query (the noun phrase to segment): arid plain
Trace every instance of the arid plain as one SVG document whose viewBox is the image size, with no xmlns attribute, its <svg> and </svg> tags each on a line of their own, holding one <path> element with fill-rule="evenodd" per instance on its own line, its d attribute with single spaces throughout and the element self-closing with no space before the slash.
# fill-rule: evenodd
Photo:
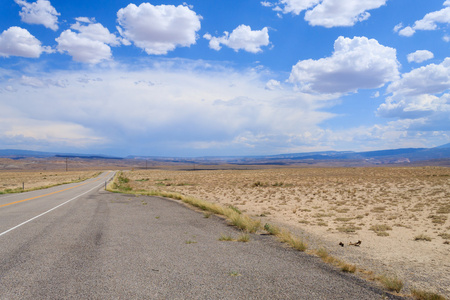
<svg viewBox="0 0 450 300">
<path fill-rule="evenodd" d="M 134 191 L 145 190 L 156 190 L 183 194 L 226 206 L 232 205 L 252 217 L 261 219 L 262 224 L 269 223 L 285 227 L 305 240 L 314 249 L 325 248 L 330 254 L 375 274 L 397 277 L 405 283 L 405 290 L 420 289 L 450 297 L 450 181 L 450 169 L 440 167 L 377 168 L 287 168 L 252 170 L 201 170 L 193 171 L 137 170 L 124 173 Z M 361 240 L 360 247 L 348 245 Z"/>
<path fill-rule="evenodd" d="M 129 185 L 133 191 L 155 191 L 174 192 L 226 206 L 233 206 L 255 219 L 261 220 L 262 225 L 269 223 L 286 228 L 306 242 L 310 249 L 326 249 L 328 253 L 367 272 L 361 274 L 367 278 L 382 275 L 401 278 L 405 285 L 404 292 L 416 289 L 437 293 L 450 299 L 450 168 L 442 167 L 302 168 L 287 167 L 275 168 L 270 167 L 235 170 L 198 170 L 202 166 L 197 166 L 197 170 L 177 170 L 173 168 L 123 171 L 123 176 L 129 178 Z M 62 161 L 57 169 L 40 171 L 17 171 L 5 170 L 0 173 L 0 193 L 20 189 L 25 181 L 25 190 L 81 180 L 98 174 L 96 170 L 65 171 Z M 361 240 L 360 247 L 348 245 Z"/>
</svg>

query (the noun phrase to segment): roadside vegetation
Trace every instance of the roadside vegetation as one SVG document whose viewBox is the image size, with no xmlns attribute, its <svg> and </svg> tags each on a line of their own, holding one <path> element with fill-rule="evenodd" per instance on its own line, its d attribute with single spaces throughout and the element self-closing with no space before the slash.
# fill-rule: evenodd
<svg viewBox="0 0 450 300">
<path fill-rule="evenodd" d="M 219 241 L 235 241 L 241 239 L 248 240 L 250 233 L 264 232 L 273 236 L 282 242 L 299 251 L 306 251 L 321 258 L 325 263 L 330 264 L 347 273 L 357 273 L 368 280 L 376 281 L 388 291 L 400 294 L 404 287 L 403 281 L 395 276 L 377 275 L 330 255 L 325 248 L 308 250 L 306 242 L 285 229 L 269 223 L 262 224 L 260 219 L 273 214 L 289 210 L 296 216 L 308 217 L 308 221 L 303 219 L 297 222 L 310 226 L 326 226 L 335 225 L 327 230 L 351 235 L 363 229 L 371 231 L 373 236 L 388 238 L 394 227 L 408 228 L 413 224 L 407 224 L 407 218 L 399 217 L 390 205 L 400 206 L 401 201 L 411 198 L 401 194 L 398 199 L 393 200 L 394 196 L 388 194 L 392 183 L 365 183 L 358 177 L 358 184 L 358 188 L 350 188 L 344 184 L 345 178 L 320 175 L 333 185 L 331 189 L 322 182 L 304 182 L 310 180 L 309 173 L 314 174 L 315 170 L 302 170 L 301 171 L 309 174 L 298 174 L 302 181 L 301 185 L 289 179 L 297 177 L 285 175 L 296 171 L 288 170 L 277 171 L 277 174 L 284 174 L 281 179 L 256 181 L 244 171 L 234 173 L 225 171 L 216 173 L 213 180 L 209 170 L 204 173 L 164 171 L 153 173 L 162 175 L 154 175 L 150 172 L 136 171 L 126 174 L 118 171 L 114 180 L 109 184 L 108 189 L 113 192 L 123 192 L 139 195 L 158 196 L 178 200 L 204 211 L 204 217 L 209 218 L 211 214 L 222 216 L 244 233 L 237 239 L 227 235 L 220 236 Z M 450 194 L 444 187 L 449 183 L 442 180 L 441 172 L 447 174 L 448 170 L 436 169 L 439 176 L 429 175 L 434 169 L 423 168 L 424 172 L 413 176 L 414 180 L 430 179 L 434 189 L 425 193 L 432 198 L 438 196 L 439 200 L 432 204 L 432 216 L 427 216 L 441 238 L 447 241 L 448 233 L 436 226 L 443 225 L 447 219 L 445 215 L 450 213 L 448 204 L 440 200 L 442 196 Z M 423 291 L 412 291 L 410 296 L 416 299 L 446 299 L 439 295 Z M 409 193 L 418 192 L 417 188 L 409 187 L 407 182 L 410 171 L 401 170 L 397 175 L 402 181 L 399 190 L 407 186 Z M 407 208 L 416 215 L 427 206 L 416 202 L 411 204 Z M 246 211 L 257 206 L 261 203 L 262 211 L 251 211 L 258 219 L 249 216 Z M 373 178 L 380 180 L 385 178 L 375 169 Z M 428 241 L 429 237 L 421 235 L 414 239 Z M 211 187 L 206 188 L 202 187 L 203 181 L 211 182 Z M 360 170 L 351 170 L 352 176 L 359 176 Z M 252 171 L 257 174 L 269 173 L 269 170 Z M 325 172 L 338 173 L 342 171 L 328 170 Z M 228 197 L 230 201 L 216 200 Z M 299 190 L 305 196 L 297 196 Z M 383 196 L 388 197 L 385 201 L 379 198 Z M 207 200 L 199 199 L 202 194 Z M 419 195 L 413 199 L 423 199 Z M 227 191 L 227 185 L 233 186 Z M 254 197 L 252 203 L 248 197 Z M 309 188 L 306 192 L 300 189 Z"/>
</svg>

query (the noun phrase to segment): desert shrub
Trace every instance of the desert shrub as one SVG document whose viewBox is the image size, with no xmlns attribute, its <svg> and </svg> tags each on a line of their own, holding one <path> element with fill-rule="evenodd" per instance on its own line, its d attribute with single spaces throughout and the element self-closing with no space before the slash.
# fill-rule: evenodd
<svg viewBox="0 0 450 300">
<path fill-rule="evenodd" d="M 432 238 L 424 234 L 421 234 L 419 235 L 415 237 L 414 236 L 414 241 L 431 241 L 432 239 Z"/>
<path fill-rule="evenodd" d="M 353 225 L 349 225 L 347 226 L 338 227 L 336 228 L 339 232 L 348 233 L 353 233 L 357 231 L 357 230 L 361 230 L 363 228 Z"/>
</svg>

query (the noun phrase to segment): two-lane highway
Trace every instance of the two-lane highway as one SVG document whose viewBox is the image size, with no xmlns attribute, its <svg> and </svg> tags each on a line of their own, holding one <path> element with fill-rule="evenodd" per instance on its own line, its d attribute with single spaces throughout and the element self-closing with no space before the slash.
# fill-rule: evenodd
<svg viewBox="0 0 450 300">
<path fill-rule="evenodd" d="M 219 217 L 213 216 L 205 218 L 203 214 L 189 209 L 179 202 L 155 197 L 140 197 L 106 192 L 103 188 L 105 180 L 113 176 L 112 172 L 83 183 L 63 186 L 41 191 L 0 198 L 0 299 L 382 299 L 386 293 L 351 275 L 347 275 L 324 264 L 319 259 L 286 247 L 268 235 L 252 235 L 250 242 L 244 243 L 219 241 L 220 235 L 231 235 L 237 237 L 240 233 Z M 394 299 L 393 295 L 387 295 L 386 299 Z"/>
<path fill-rule="evenodd" d="M 0 236 L 4 235 L 72 201 L 102 186 L 113 177 L 115 172 L 106 172 L 95 178 L 87 180 L 81 183 L 77 183 L 62 185 L 46 189 L 24 193 L 4 195 L 0 196 Z"/>
</svg>

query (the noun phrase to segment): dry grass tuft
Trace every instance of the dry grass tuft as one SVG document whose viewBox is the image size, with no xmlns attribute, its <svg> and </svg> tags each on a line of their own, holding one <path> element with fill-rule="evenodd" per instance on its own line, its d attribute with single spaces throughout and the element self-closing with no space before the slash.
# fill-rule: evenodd
<svg viewBox="0 0 450 300">
<path fill-rule="evenodd" d="M 221 234 L 221 235 L 218 240 L 221 241 L 232 241 L 234 240 L 232 236 L 228 234 Z"/>
<path fill-rule="evenodd" d="M 347 233 L 354 233 L 358 230 L 361 230 L 362 228 L 358 226 L 352 225 L 346 225 L 348 226 L 343 226 L 335 228 L 340 232 Z"/>
<path fill-rule="evenodd" d="M 250 235 L 245 233 L 244 233 L 240 235 L 239 236 L 237 240 L 239 242 L 249 242 L 250 240 Z"/>
<path fill-rule="evenodd" d="M 384 225 L 374 225 L 370 227 L 370 230 L 374 231 L 377 235 L 378 236 L 389 236 L 389 232 L 388 234 L 387 230 L 392 230 L 392 227 L 382 224 Z"/>
<path fill-rule="evenodd" d="M 329 255 L 329 254 L 326 249 L 322 248 L 318 248 L 320 249 L 313 251 L 313 253 L 320 257 L 325 263 L 333 265 L 341 269 L 341 271 L 348 273 L 354 273 L 358 270 L 357 269 L 356 265 L 350 264 L 347 263 L 341 260 Z"/>
<path fill-rule="evenodd" d="M 284 229 L 283 229 L 278 232 L 277 237 L 280 241 L 286 243 L 295 249 L 299 251 L 305 251 L 307 248 L 307 244 L 303 242 L 303 240 L 297 237 L 292 235 L 288 230 Z"/>
<path fill-rule="evenodd" d="M 356 269 L 356 266 L 351 264 L 343 264 L 345 265 L 341 266 L 341 270 L 344 272 L 351 273 L 355 273 Z"/>
<path fill-rule="evenodd" d="M 412 296 L 417 300 L 446 300 L 446 298 L 438 294 L 421 290 L 413 289 L 411 292 Z"/>
<path fill-rule="evenodd" d="M 399 279 L 396 277 L 391 277 L 383 275 L 377 278 L 383 285 L 388 291 L 394 291 L 398 293 L 403 289 L 403 281 Z"/>
</svg>

